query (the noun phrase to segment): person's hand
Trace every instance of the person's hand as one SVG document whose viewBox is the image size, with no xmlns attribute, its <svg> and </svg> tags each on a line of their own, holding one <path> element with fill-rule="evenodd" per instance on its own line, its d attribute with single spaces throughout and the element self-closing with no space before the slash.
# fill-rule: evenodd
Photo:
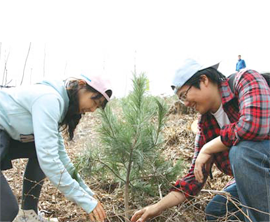
<svg viewBox="0 0 270 222">
<path fill-rule="evenodd" d="M 161 212 L 157 206 L 157 204 L 153 204 L 155 205 L 151 205 L 144 208 L 136 212 L 135 213 L 132 217 L 131 220 L 131 222 L 144 222 L 148 219 L 152 218 L 160 214 Z"/>
<path fill-rule="evenodd" d="M 90 219 L 91 222 L 104 222 L 105 218 L 106 218 L 106 214 L 103 208 L 103 207 L 99 201 L 98 202 L 98 203 L 96 207 L 94 209 L 89 215 Z"/>
<path fill-rule="evenodd" d="M 205 170 L 210 170 L 207 168 L 210 168 L 210 163 L 212 156 L 211 154 L 203 153 L 205 152 L 201 151 L 198 156 L 195 162 L 194 174 L 197 181 L 201 183 L 202 183 L 204 178 L 203 173 L 203 168 L 205 168 Z"/>
</svg>

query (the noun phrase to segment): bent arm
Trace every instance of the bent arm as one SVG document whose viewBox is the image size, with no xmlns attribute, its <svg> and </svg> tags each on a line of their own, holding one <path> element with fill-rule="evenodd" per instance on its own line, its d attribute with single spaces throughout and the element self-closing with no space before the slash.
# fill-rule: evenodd
<svg viewBox="0 0 270 222">
<path fill-rule="evenodd" d="M 177 205 L 184 202 L 186 198 L 185 197 L 183 194 L 175 191 L 173 191 L 163 198 L 158 202 L 156 204 L 148 206 L 136 212 L 131 219 L 131 222 L 143 222 L 147 221 L 147 220 L 159 215 L 160 214 L 165 210 L 169 208 Z"/>
<path fill-rule="evenodd" d="M 175 191 L 171 191 L 168 195 L 163 198 L 156 204 L 159 210 L 163 211 L 167 209 L 177 205 L 183 203 L 186 199 L 185 195 L 180 192 Z"/>
<path fill-rule="evenodd" d="M 221 140 L 221 137 L 219 136 L 205 144 L 201 150 L 200 152 L 203 153 L 208 154 L 212 154 L 222 152 L 228 150 L 228 147 L 223 144 Z"/>
<path fill-rule="evenodd" d="M 225 126 L 221 129 L 220 133 L 221 139 L 225 146 L 230 147 L 237 144 L 240 140 L 246 140 L 261 141 L 269 138 L 270 118 L 269 119 L 270 113 L 270 93 L 269 88 L 264 78 L 258 73 L 252 70 L 248 70 L 243 73 L 236 76 L 235 83 L 235 93 L 238 98 L 239 106 L 239 118 L 237 122 Z"/>
<path fill-rule="evenodd" d="M 39 99 L 33 104 L 32 109 L 32 117 L 36 148 L 38 160 L 41 168 L 45 174 L 52 183 L 55 186 L 65 195 L 67 199 L 73 201 L 83 208 L 88 214 L 97 206 L 97 201 L 92 197 L 81 187 L 77 181 L 73 179 L 61 161 L 59 157 L 59 139 L 58 122 L 60 119 L 62 111 L 61 107 L 62 103 L 60 98 L 58 98 L 54 95 L 46 95 Z"/>
</svg>

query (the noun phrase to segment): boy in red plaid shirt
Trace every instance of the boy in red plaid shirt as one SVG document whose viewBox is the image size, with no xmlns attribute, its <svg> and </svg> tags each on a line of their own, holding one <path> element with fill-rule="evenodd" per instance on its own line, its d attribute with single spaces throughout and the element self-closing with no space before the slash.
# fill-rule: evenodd
<svg viewBox="0 0 270 222">
<path fill-rule="evenodd" d="M 170 193 L 157 203 L 144 208 L 136 212 L 130 221 L 135 222 L 143 222 L 159 214 L 164 210 L 173 206 L 180 204 L 198 194 L 203 187 L 209 174 L 212 165 L 215 164 L 223 172 L 228 175 L 233 175 L 236 182 L 225 188 L 225 191 L 230 193 L 234 199 L 240 200 L 244 214 L 232 203 L 228 203 L 225 197 L 218 195 L 209 203 L 206 209 L 206 219 L 212 221 L 227 215 L 228 211 L 232 212 L 230 220 L 236 219 L 244 221 L 270 221 L 270 90 L 268 85 L 262 75 L 253 70 L 243 70 L 236 74 L 232 91 L 228 83 L 228 79 L 217 70 L 218 64 L 209 66 L 203 65 L 192 59 L 188 59 L 184 63 L 176 72 L 173 82 L 172 87 L 182 103 L 197 110 L 201 115 L 198 124 L 198 133 L 196 137 L 194 157 L 188 174 L 176 182 Z"/>
</svg>

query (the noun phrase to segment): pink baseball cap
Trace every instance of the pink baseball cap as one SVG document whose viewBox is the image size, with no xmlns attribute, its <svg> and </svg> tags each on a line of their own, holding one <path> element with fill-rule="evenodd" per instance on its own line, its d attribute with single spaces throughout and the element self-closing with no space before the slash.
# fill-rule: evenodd
<svg viewBox="0 0 270 222">
<path fill-rule="evenodd" d="M 110 98 L 106 93 L 107 90 L 112 90 L 111 84 L 109 80 L 104 78 L 100 76 L 88 76 L 81 74 L 82 79 L 85 80 L 87 84 L 96 90 L 100 93 L 105 97 L 107 101 L 110 101 Z"/>
</svg>

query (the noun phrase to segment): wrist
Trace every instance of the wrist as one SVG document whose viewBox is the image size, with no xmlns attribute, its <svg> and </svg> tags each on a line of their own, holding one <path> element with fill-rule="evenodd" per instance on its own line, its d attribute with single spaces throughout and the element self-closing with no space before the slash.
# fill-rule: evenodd
<svg viewBox="0 0 270 222">
<path fill-rule="evenodd" d="M 177 205 L 185 201 L 186 198 L 185 197 L 182 193 L 175 191 L 173 191 L 168 194 L 168 195 L 163 198 L 157 203 L 156 202 L 155 206 L 160 213 L 165 210 L 169 208 Z"/>
<path fill-rule="evenodd" d="M 158 210 L 157 211 L 160 213 L 166 209 L 167 209 L 164 203 L 165 202 L 160 201 L 155 204 L 154 203 L 154 207 Z"/>
</svg>

